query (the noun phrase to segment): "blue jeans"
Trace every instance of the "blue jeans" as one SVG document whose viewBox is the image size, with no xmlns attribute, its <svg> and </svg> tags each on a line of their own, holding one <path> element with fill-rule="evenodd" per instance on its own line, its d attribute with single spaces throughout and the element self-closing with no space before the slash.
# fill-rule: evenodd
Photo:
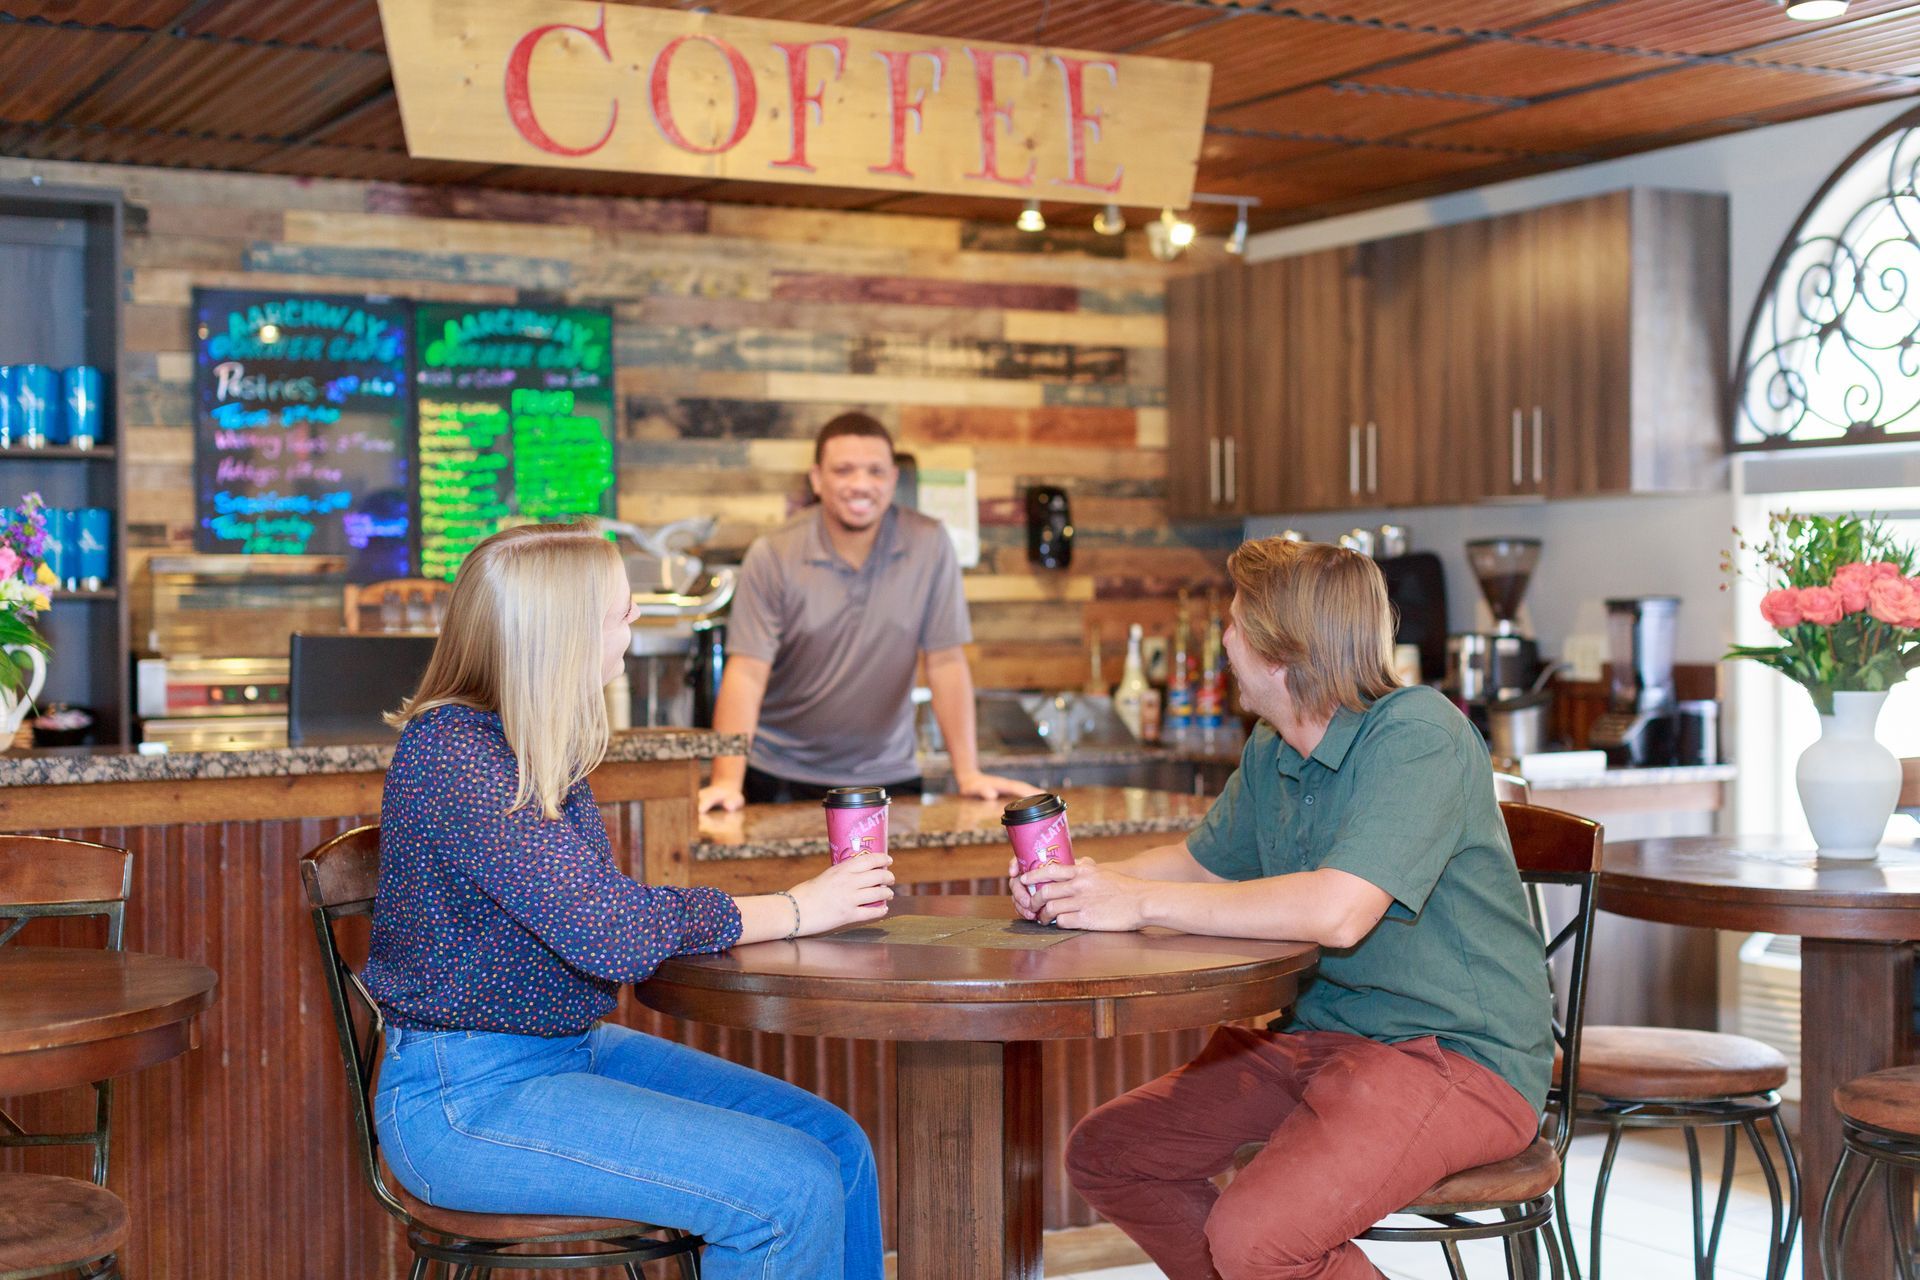
<svg viewBox="0 0 1920 1280">
<path fill-rule="evenodd" d="M 704 1280 L 880 1280 L 882 1257 L 876 1168 L 868 1138 L 846 1113 L 800 1088 L 690 1048 L 614 1025 L 599 1024 L 584 1034 L 551 1038 L 485 1032 L 389 1030 L 374 1106 L 377 1135 L 396 1178 L 413 1194 L 435 1206 L 476 1212 L 590 1215 L 634 1220 L 689 1230 L 705 1239 Z"/>
</svg>

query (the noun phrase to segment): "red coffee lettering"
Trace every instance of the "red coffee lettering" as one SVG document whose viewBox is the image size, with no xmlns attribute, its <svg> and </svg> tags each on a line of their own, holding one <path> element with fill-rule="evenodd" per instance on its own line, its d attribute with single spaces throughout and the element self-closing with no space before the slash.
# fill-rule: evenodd
<svg viewBox="0 0 1920 1280">
<path fill-rule="evenodd" d="M 1085 109 L 1084 90 L 1084 73 L 1088 67 L 1105 68 L 1111 83 L 1117 88 L 1117 66 L 1113 61 L 1074 58 L 1056 54 L 1052 55 L 1062 68 L 1067 96 L 1067 137 L 1069 152 L 1069 173 L 1067 177 L 1054 179 L 1056 184 L 1081 187 L 1104 192 L 1116 192 L 1120 187 L 1125 165 L 1117 165 L 1112 181 L 1104 184 L 1095 183 L 1088 178 L 1086 147 L 1089 132 L 1094 140 L 1101 140 L 1104 113 L 1098 110 L 1089 112 Z"/>
<path fill-rule="evenodd" d="M 890 160 L 885 166 L 869 166 L 869 171 L 876 174 L 891 174 L 911 179 L 914 175 L 906 165 L 906 131 L 909 116 L 915 129 L 923 129 L 923 105 L 928 94 L 939 90 L 946 66 L 947 56 L 944 47 L 929 50 L 875 51 L 888 67 L 890 114 Z M 921 55 L 933 59 L 934 67 L 931 86 L 917 95 L 908 96 L 912 59 Z"/>
<path fill-rule="evenodd" d="M 815 169 L 806 159 L 808 108 L 813 110 L 816 121 L 824 121 L 823 99 L 826 82 L 822 82 L 820 91 L 810 94 L 806 91 L 807 63 L 810 50 L 821 47 L 831 50 L 834 56 L 833 80 L 838 80 L 843 72 L 849 44 L 845 38 L 826 40 L 773 44 L 787 56 L 792 150 L 787 158 L 772 162 L 774 167 L 791 167 L 811 172 Z"/>
<path fill-rule="evenodd" d="M 606 16 L 603 4 L 596 28 L 591 29 L 563 23 L 547 24 L 528 31 L 514 46 L 509 57 L 504 85 L 505 99 L 510 118 L 521 135 L 539 149 L 565 156 L 583 156 L 598 150 L 610 139 L 618 120 L 619 103 L 614 101 L 607 127 L 598 140 L 585 147 L 569 147 L 552 138 L 538 122 L 530 97 L 530 66 L 535 50 L 543 38 L 556 31 L 575 31 L 587 36 L 610 62 L 611 57 L 606 34 Z"/>
<path fill-rule="evenodd" d="M 994 181 L 1018 187 L 1026 187 L 1032 184 L 1036 161 L 1030 158 L 1025 176 L 1014 178 L 999 173 L 997 165 L 997 135 L 1003 122 L 1011 133 L 1013 104 L 997 100 L 995 85 L 995 66 L 1000 58 L 1018 59 L 1024 74 L 1031 68 L 1026 52 L 1014 50 L 979 50 L 969 46 L 966 51 L 974 65 L 979 93 L 979 111 L 981 130 L 981 169 L 963 176 Z"/>
<path fill-rule="evenodd" d="M 650 101 L 655 123 L 669 142 L 686 151 L 707 155 L 722 153 L 739 144 L 751 128 L 757 109 L 757 87 L 751 68 L 742 54 L 729 43 L 711 35 L 696 33 L 677 37 L 664 46 L 655 60 L 650 80 Z M 734 81 L 735 99 L 734 123 L 730 134 L 723 142 L 711 147 L 696 146 L 685 137 L 674 121 L 670 101 L 669 78 L 672 58 L 689 39 L 706 43 L 720 51 L 727 60 Z"/>
</svg>

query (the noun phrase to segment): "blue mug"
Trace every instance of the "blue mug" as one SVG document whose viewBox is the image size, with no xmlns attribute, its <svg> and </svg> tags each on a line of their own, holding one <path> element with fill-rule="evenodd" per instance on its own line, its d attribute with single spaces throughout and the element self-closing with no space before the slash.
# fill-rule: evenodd
<svg viewBox="0 0 1920 1280">
<path fill-rule="evenodd" d="M 45 520 L 46 541 L 43 560 L 55 579 L 55 588 L 71 590 L 78 586 L 77 550 L 75 544 L 73 511 L 48 507 L 41 510 Z"/>
<path fill-rule="evenodd" d="M 64 419 L 59 401 L 59 378 L 55 370 L 47 365 L 27 364 L 14 366 L 16 400 L 20 441 L 29 449 L 65 442 Z"/>
<path fill-rule="evenodd" d="M 101 437 L 103 381 L 100 369 L 92 366 L 74 366 L 61 373 L 61 390 L 68 442 L 79 448 L 93 448 Z"/>
<path fill-rule="evenodd" d="M 16 389 L 17 383 L 17 365 L 0 365 L 0 449 L 13 448 L 19 441 L 19 419 Z"/>
<path fill-rule="evenodd" d="M 73 563 L 79 587 L 88 590 L 100 590 L 111 581 L 111 551 L 110 542 L 113 519 L 113 511 L 103 508 L 84 508 L 69 512 L 71 533 L 74 546 Z"/>
</svg>

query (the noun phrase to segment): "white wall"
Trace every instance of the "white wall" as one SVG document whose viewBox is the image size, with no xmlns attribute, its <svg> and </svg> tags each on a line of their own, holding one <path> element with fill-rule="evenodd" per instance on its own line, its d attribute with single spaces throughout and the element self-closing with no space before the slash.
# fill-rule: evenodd
<svg viewBox="0 0 1920 1280">
<path fill-rule="evenodd" d="M 1339 517 L 1280 514 L 1246 522 L 1247 537 L 1264 536 L 1289 526 L 1326 540 L 1356 524 L 1403 523 L 1412 530 L 1414 546 L 1440 552 L 1447 568 L 1451 626 L 1474 628 L 1477 596 L 1461 545 L 1468 537 L 1510 534 L 1540 537 L 1546 546 L 1528 605 L 1545 652 L 1558 656 L 1567 635 L 1595 630 L 1605 596 L 1662 593 L 1683 596 L 1679 658 L 1687 662 L 1715 661 L 1732 636 L 1730 597 L 1720 591 L 1719 554 L 1728 544 L 1735 506 L 1732 493 L 1688 496 L 1603 499 L 1528 505 L 1486 505 L 1352 513 Z M 1721 192 L 1730 198 L 1729 357 L 1737 366 L 1745 325 L 1775 255 L 1809 200 L 1838 164 L 1889 120 L 1915 104 L 1907 99 L 1260 234 L 1248 242 L 1249 261 L 1285 256 L 1561 202 L 1634 185 Z"/>
</svg>

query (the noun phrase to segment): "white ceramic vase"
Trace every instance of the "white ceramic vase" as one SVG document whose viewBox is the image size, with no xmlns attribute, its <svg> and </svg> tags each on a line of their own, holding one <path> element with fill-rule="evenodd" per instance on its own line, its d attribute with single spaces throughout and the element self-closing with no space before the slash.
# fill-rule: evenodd
<svg viewBox="0 0 1920 1280">
<path fill-rule="evenodd" d="M 9 747 L 22 722 L 44 685 L 46 674 L 45 662 L 39 649 L 29 646 L 10 646 L 4 646 L 4 652 L 13 655 L 26 654 L 33 669 L 29 684 L 23 695 L 17 695 L 10 691 L 0 690 L 0 751 Z"/>
<path fill-rule="evenodd" d="M 1801 803 L 1822 859 L 1869 860 L 1875 858 L 1898 799 L 1903 774 L 1898 759 L 1874 737 L 1876 722 L 1888 692 L 1841 692 L 1834 694 L 1834 713 L 1821 716 L 1821 737 L 1799 756 L 1795 777 Z"/>
</svg>

